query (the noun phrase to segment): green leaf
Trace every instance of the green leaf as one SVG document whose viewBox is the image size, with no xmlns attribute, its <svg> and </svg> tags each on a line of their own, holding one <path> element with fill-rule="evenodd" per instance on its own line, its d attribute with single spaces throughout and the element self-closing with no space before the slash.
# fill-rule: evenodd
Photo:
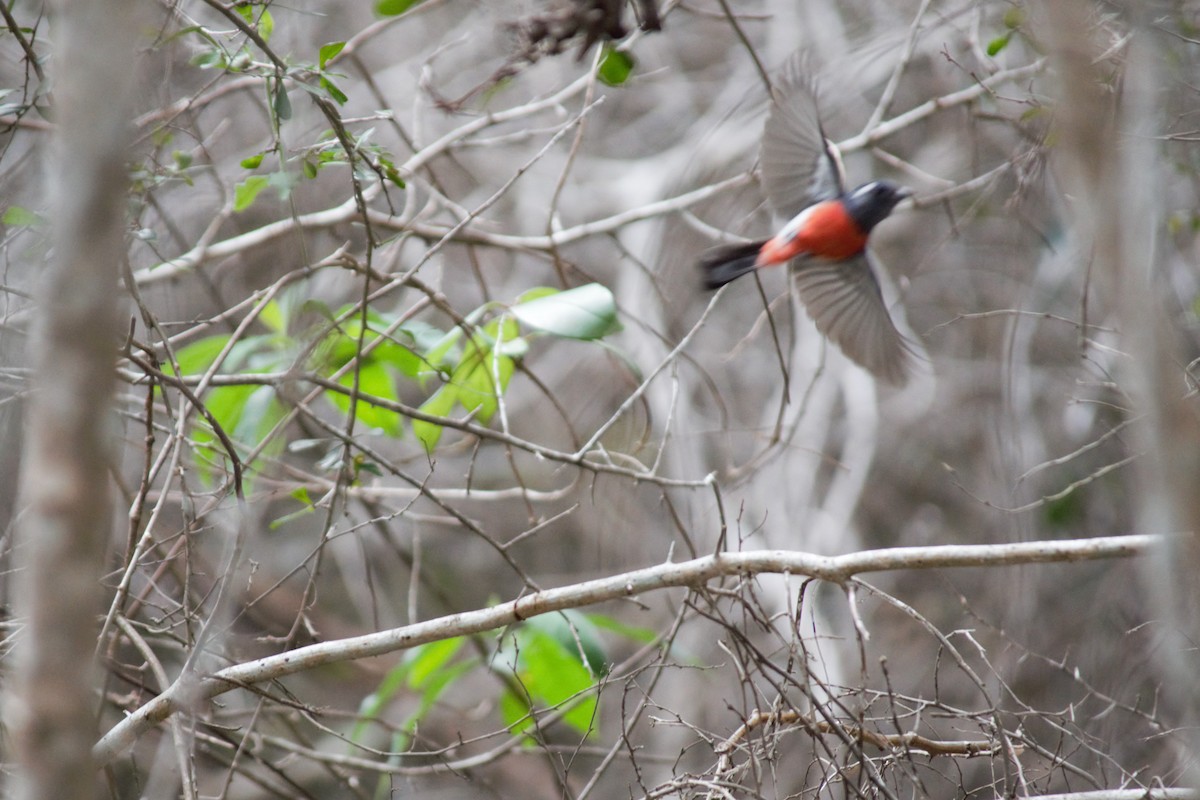
<svg viewBox="0 0 1200 800">
<path fill-rule="evenodd" d="M 215 47 L 199 52 L 190 59 L 190 64 L 201 69 L 207 69 L 227 66 L 226 55 L 221 49 Z"/>
<path fill-rule="evenodd" d="M 1019 118 L 1020 122 L 1025 122 L 1035 118 L 1041 116 L 1045 113 L 1045 107 L 1041 106 L 1035 106 L 1023 112 Z"/>
<path fill-rule="evenodd" d="M 1006 27 L 1010 29 L 1015 29 L 1021 26 L 1025 21 L 1026 15 L 1024 10 L 1018 6 L 1012 6 L 1006 10 L 1003 17 L 1003 21 Z"/>
<path fill-rule="evenodd" d="M 986 51 L 989 56 L 994 57 L 1004 49 L 1010 42 L 1013 33 L 1010 31 L 992 40 L 987 45 Z"/>
<path fill-rule="evenodd" d="M 390 373 L 383 364 L 370 362 L 358 368 L 358 383 L 360 393 L 393 401 L 397 400 L 396 389 Z M 401 418 L 398 413 L 372 404 L 360 398 L 357 404 L 355 415 L 358 421 L 369 428 L 379 429 L 392 436 L 398 436 L 401 431 Z M 337 392 L 328 392 L 329 398 L 343 413 L 348 414 L 350 407 L 350 396 Z M 351 389 L 354 384 L 354 373 L 349 372 L 338 379 L 339 384 Z"/>
<path fill-rule="evenodd" d="M 269 41 L 274 31 L 274 24 L 273 17 L 268 9 L 264 7 L 261 14 L 258 19 L 257 26 L 259 34 L 264 41 Z"/>
<path fill-rule="evenodd" d="M 355 456 L 355 467 L 356 465 L 355 477 L 356 483 L 358 479 L 358 472 L 362 470 L 378 477 L 383 477 L 383 472 L 379 465 L 374 462 L 367 460 L 362 454 Z"/>
<path fill-rule="evenodd" d="M 651 642 L 657 638 L 658 634 L 654 629 L 630 626 L 606 615 L 593 613 L 586 615 L 589 621 L 597 628 L 610 631 L 643 644 Z"/>
<path fill-rule="evenodd" d="M 414 379 L 425 368 L 425 361 L 411 349 L 395 342 L 385 341 L 372 351 L 370 358 L 387 364 L 406 376 Z"/>
<path fill-rule="evenodd" d="M 281 80 L 275 80 L 272 85 L 272 104 L 275 115 L 278 120 L 289 120 L 292 116 L 292 108 L 288 96 L 286 88 Z"/>
<path fill-rule="evenodd" d="M 527 302 L 518 303 L 511 308 L 511 313 L 525 325 L 561 337 L 588 340 L 598 339 L 620 329 L 613 295 L 607 288 L 597 283 L 592 283 L 559 293 L 541 296 Z"/>
<path fill-rule="evenodd" d="M 14 226 L 31 226 L 40 223 L 42 220 L 38 214 L 20 206 L 12 205 L 7 208 L 0 219 L 5 225 Z"/>
<path fill-rule="evenodd" d="M 430 643 L 415 650 L 411 659 L 405 659 L 408 663 L 408 672 L 406 681 L 410 688 L 421 690 L 427 685 L 434 674 L 445 667 L 462 648 L 465 642 L 465 637 L 453 637 L 453 638 Z"/>
<path fill-rule="evenodd" d="M 588 669 L 592 679 L 607 674 L 612 665 L 603 646 L 597 625 L 584 613 L 574 610 L 566 610 L 558 613 L 540 616 L 529 621 L 533 626 L 541 629 L 555 638 L 557 642 L 583 664 Z"/>
<path fill-rule="evenodd" d="M 619 86 L 627 81 L 635 66 L 635 61 L 628 53 L 608 47 L 606 47 L 604 56 L 597 70 L 597 77 L 604 83 L 610 86 Z"/>
<path fill-rule="evenodd" d="M 536 626 L 523 625 L 516 632 L 516 645 L 509 648 L 507 665 L 521 683 L 530 698 L 549 707 L 555 707 L 570 701 L 572 705 L 563 718 L 570 726 L 587 735 L 591 734 L 597 706 L 597 696 L 582 694 L 594 685 L 595 681 L 576 653 L 577 649 L 573 644 L 569 650 L 555 636 Z M 502 711 L 513 730 L 521 730 L 529 725 L 529 720 L 518 721 L 525 712 L 525 699 L 516 695 L 511 699 L 519 702 L 502 703 Z"/>
<path fill-rule="evenodd" d="M 315 513 L 315 508 L 310 505 L 306 505 L 297 510 L 283 515 L 271 520 L 268 527 L 272 531 L 277 530 L 289 523 L 295 520 L 309 515 Z"/>
<path fill-rule="evenodd" d="M 184 170 L 191 166 L 193 162 L 193 156 L 189 153 L 179 150 L 174 150 L 172 153 L 172 157 L 176 170 Z"/>
<path fill-rule="evenodd" d="M 240 182 L 235 186 L 233 211 L 240 212 L 251 206 L 261 191 L 269 185 L 269 176 L 253 175 Z"/>
<path fill-rule="evenodd" d="M 368 722 L 377 717 L 406 688 L 421 692 L 420 706 L 401 727 L 411 731 L 445 691 L 464 673 L 475 666 L 476 662 L 469 660 L 455 664 L 451 663 L 461 650 L 465 640 L 460 636 L 419 646 L 409 651 L 397 666 L 388 671 L 377 689 L 361 701 L 359 708 L 359 719 L 350 736 L 352 743 L 361 741 Z"/>
<path fill-rule="evenodd" d="M 487 423 L 498 409 L 498 398 L 504 394 L 515 368 L 514 355 L 523 355 L 526 345 L 519 337 L 519 329 L 515 320 L 507 316 L 489 322 L 483 329 L 483 336 L 473 340 L 451 377 L 451 381 L 459 384 L 459 402 L 468 412 L 475 412 L 475 418 L 482 423 Z"/>
<path fill-rule="evenodd" d="M 210 390 L 205 399 L 205 406 L 216 421 L 227 434 L 232 434 L 241 421 L 245 407 L 251 396 L 259 387 L 252 385 L 234 385 L 232 386 L 219 386 Z"/>
<path fill-rule="evenodd" d="M 371 351 L 365 358 L 367 362 L 378 362 L 386 364 L 408 377 L 415 378 L 427 367 L 426 361 L 412 349 L 399 341 L 404 340 L 417 345 L 417 338 L 406 328 L 401 328 L 389 338 L 380 341 L 382 335 L 376 328 L 386 328 L 392 321 L 373 311 L 369 316 L 369 329 L 363 338 L 364 346 L 371 346 Z M 323 344 L 324 350 L 319 358 L 324 360 L 328 369 L 323 374 L 331 374 L 354 358 L 358 352 L 358 343 L 362 330 L 361 319 L 355 319 L 347 322 L 332 332 Z M 326 308 L 322 315 L 331 320 L 334 315 Z M 416 326 L 411 321 L 408 326 Z M 345 307 L 340 313 L 347 312 Z"/>
<path fill-rule="evenodd" d="M 458 400 L 458 387 L 452 383 L 446 383 L 420 406 L 419 410 L 429 415 L 444 417 L 449 415 Z M 422 443 L 428 452 L 434 452 L 443 430 L 442 426 L 435 423 L 415 419 L 410 423 L 414 434 Z"/>
<path fill-rule="evenodd" d="M 498 397 L 504 393 L 515 370 L 515 357 L 523 353 L 526 345 L 519 337 L 519 329 L 514 318 L 505 316 L 491 321 L 465 346 L 461 357 L 451 373 L 449 380 L 422 405 L 420 410 L 435 416 L 448 416 L 458 403 L 478 421 L 486 424 L 498 409 Z M 419 421 L 412 422 L 414 433 L 431 453 L 441 436 L 441 425 Z M 440 350 L 453 341 L 450 335 L 461 329 L 453 329 L 426 355 L 431 361 L 435 350 Z"/>
<path fill-rule="evenodd" d="M 347 102 L 348 98 L 333 82 L 326 77 L 322 76 L 319 80 L 319 84 L 329 95 L 333 99 L 340 105 L 344 105 Z"/>
<path fill-rule="evenodd" d="M 344 48 L 346 43 L 343 40 L 322 45 L 319 50 L 319 69 L 324 70 L 328 62 L 337 56 Z"/>
<path fill-rule="evenodd" d="M 271 330 L 280 333 L 286 333 L 287 327 L 287 323 L 283 309 L 280 303 L 275 300 L 271 300 L 262 308 L 258 318 L 261 323 Z"/>
<path fill-rule="evenodd" d="M 262 162 L 264 158 L 264 153 L 259 153 L 243 159 L 240 163 L 240 166 L 246 169 L 252 170 L 257 168 Z"/>
<path fill-rule="evenodd" d="M 175 351 L 175 358 L 178 363 L 182 375 L 193 375 L 205 372 L 224 348 L 229 339 L 229 334 L 222 334 L 204 338 Z"/>
<path fill-rule="evenodd" d="M 424 354 L 424 360 L 431 361 L 430 351 L 443 340 L 446 332 L 435 326 L 420 320 L 411 320 L 405 324 L 403 329 L 406 335 L 411 337 L 416 351 Z"/>
<path fill-rule="evenodd" d="M 241 371 L 267 370 L 272 371 L 285 368 L 291 363 L 283 348 L 287 341 L 285 337 L 271 333 L 245 337 L 234 344 L 222 366 L 225 373 L 233 373 Z"/>
<path fill-rule="evenodd" d="M 461 380 L 458 398 L 460 403 L 467 412 L 474 412 L 474 419 L 485 425 L 498 410 L 498 397 L 504 393 L 515 368 L 514 360 L 506 356 L 479 359 Z"/>
<path fill-rule="evenodd" d="M 501 695 L 500 709 L 502 718 L 511 731 L 518 732 L 528 729 L 531 723 L 529 706 L 525 698 L 510 691 L 506 691 Z"/>
<path fill-rule="evenodd" d="M 252 390 L 243 403 L 240 417 L 231 431 L 226 425 L 226 431 L 237 441 L 251 445 L 255 445 L 271 430 L 281 417 L 282 409 L 276 400 L 274 387 L 267 385 L 261 386 L 249 386 Z"/>
<path fill-rule="evenodd" d="M 1048 502 L 1044 508 L 1043 512 L 1046 522 L 1052 527 L 1062 529 L 1074 529 L 1086 518 L 1086 508 L 1084 504 L 1082 491 L 1074 491 L 1064 496 Z"/>
<path fill-rule="evenodd" d="M 234 432 L 241 420 L 248 400 L 258 387 L 251 385 L 238 385 L 236 386 L 219 386 L 211 389 L 205 397 L 204 403 L 209 412 L 227 435 L 233 436 Z M 224 463 L 226 455 L 224 448 L 217 443 L 217 438 L 206 418 L 199 417 L 193 435 L 196 445 L 196 462 L 201 478 L 208 483 L 212 477 L 212 468 L 202 457 L 206 452 L 210 458 L 215 458 L 218 463 Z"/>
<path fill-rule="evenodd" d="M 396 167 L 388 163 L 384 168 L 385 174 L 388 180 L 389 180 L 400 189 L 406 188 L 406 184 Z"/>
<path fill-rule="evenodd" d="M 382 16 L 396 16 L 401 14 L 413 7 L 419 4 L 420 0 L 379 0 L 376 4 L 376 12 Z"/>
<path fill-rule="evenodd" d="M 551 287 L 539 286 L 527 290 L 518 296 L 513 305 L 528 303 L 535 300 L 560 293 L 561 290 Z"/>
<path fill-rule="evenodd" d="M 431 368 L 438 369 L 445 366 L 447 362 L 453 358 L 451 354 L 453 347 L 462 336 L 462 329 L 456 326 L 441 335 L 438 339 L 428 345 L 425 355 L 426 360 Z"/>
</svg>

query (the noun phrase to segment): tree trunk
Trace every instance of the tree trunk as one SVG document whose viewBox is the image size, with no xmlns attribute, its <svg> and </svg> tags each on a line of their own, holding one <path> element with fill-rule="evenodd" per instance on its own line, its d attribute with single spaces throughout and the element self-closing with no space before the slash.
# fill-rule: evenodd
<svg viewBox="0 0 1200 800">
<path fill-rule="evenodd" d="M 93 1 L 61 0 L 50 4 L 52 12 L 56 119 L 47 177 L 53 253 L 41 287 L 39 313 L 32 342 L 36 384 L 28 409 L 21 490 L 23 512 L 18 526 L 16 611 L 25 624 L 15 648 L 16 672 L 7 703 L 22 798 L 84 798 L 95 794 L 96 778 L 89 752 L 95 739 L 97 705 L 94 662 L 101 570 L 110 530 L 109 478 L 110 410 L 115 359 L 119 348 L 119 267 L 123 252 L 127 130 L 136 23 L 130 0 Z"/>
</svg>

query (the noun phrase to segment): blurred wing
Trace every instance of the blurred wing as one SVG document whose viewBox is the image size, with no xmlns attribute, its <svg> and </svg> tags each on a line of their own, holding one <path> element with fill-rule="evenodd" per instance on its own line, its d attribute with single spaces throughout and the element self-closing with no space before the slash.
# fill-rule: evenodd
<svg viewBox="0 0 1200 800">
<path fill-rule="evenodd" d="M 792 262 L 792 276 L 802 302 L 820 332 L 839 347 L 848 357 L 880 379 L 896 386 L 905 385 L 912 370 L 914 354 L 913 347 L 897 330 L 886 307 L 870 256 L 865 251 L 860 256 L 841 261 L 796 260 Z"/>
<path fill-rule="evenodd" d="M 772 105 L 764 127 L 761 150 L 762 181 L 766 195 L 776 213 L 784 219 L 790 219 L 812 204 L 839 196 L 844 191 L 844 173 L 836 149 L 825 137 L 820 123 L 814 80 L 804 58 L 792 57 L 775 80 Z"/>
</svg>

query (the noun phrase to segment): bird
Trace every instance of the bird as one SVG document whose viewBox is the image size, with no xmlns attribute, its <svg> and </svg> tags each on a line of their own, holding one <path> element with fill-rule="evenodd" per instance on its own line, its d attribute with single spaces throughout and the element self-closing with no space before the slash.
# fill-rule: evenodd
<svg viewBox="0 0 1200 800">
<path fill-rule="evenodd" d="M 773 84 L 772 103 L 763 130 L 760 160 L 762 188 L 776 215 L 789 221 L 769 239 L 717 246 L 703 253 L 698 263 L 707 289 L 713 290 L 757 269 L 787 263 L 801 301 L 820 332 L 852 360 L 886 383 L 903 387 L 913 370 L 914 346 L 897 329 L 883 299 L 875 261 L 867 247 L 869 234 L 913 191 L 887 180 L 874 180 L 847 191 L 840 154 L 821 128 L 815 81 L 803 58 L 792 58 Z"/>
</svg>

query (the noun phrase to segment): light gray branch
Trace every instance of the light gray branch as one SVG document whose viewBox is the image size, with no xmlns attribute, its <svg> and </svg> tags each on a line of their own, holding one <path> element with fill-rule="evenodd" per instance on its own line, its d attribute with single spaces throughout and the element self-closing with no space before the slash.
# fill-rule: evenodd
<svg viewBox="0 0 1200 800">
<path fill-rule="evenodd" d="M 620 599 L 669 588 L 698 587 L 724 576 L 789 573 L 837 583 L 864 573 L 910 569 L 1007 566 L 1131 557 L 1144 554 L 1163 538 L 1146 534 L 1116 537 L 990 545 L 955 545 L 863 551 L 840 556 L 821 556 L 805 552 L 772 550 L 723 553 L 677 563 L 669 563 L 530 594 L 492 607 L 454 614 L 406 626 L 356 637 L 319 643 L 227 668 L 183 690 L 176 684 L 112 728 L 96 745 L 93 756 L 101 763 L 108 763 L 132 746 L 139 736 L 183 707 L 183 702 L 215 697 L 238 687 L 275 679 L 333 663 L 381 655 L 436 641 L 498 629 L 543 614 Z"/>
<path fill-rule="evenodd" d="M 1195 790 L 1174 788 L 1138 788 L 1131 789 L 1096 790 L 1079 792 L 1030 796 L 1022 800 L 1197 800 L 1200 796 Z"/>
</svg>

